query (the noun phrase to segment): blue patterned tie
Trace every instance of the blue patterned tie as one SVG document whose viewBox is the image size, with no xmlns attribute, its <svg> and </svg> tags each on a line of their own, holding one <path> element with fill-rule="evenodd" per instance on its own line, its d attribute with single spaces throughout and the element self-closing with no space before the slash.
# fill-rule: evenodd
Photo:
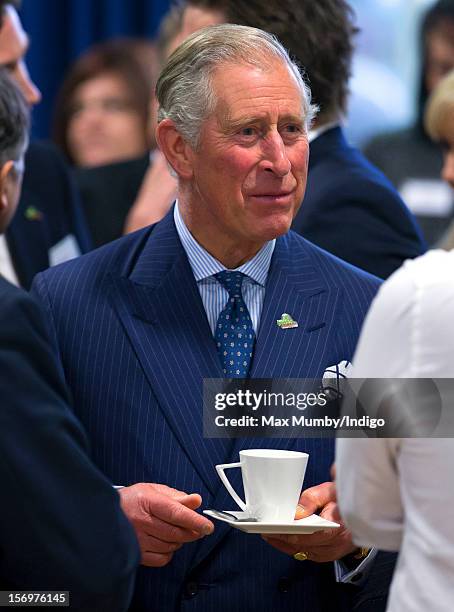
<svg viewBox="0 0 454 612">
<path fill-rule="evenodd" d="M 216 325 L 215 338 L 217 348 L 219 353 L 224 374 L 228 378 L 244 378 L 248 376 L 255 340 L 255 335 L 249 311 L 243 299 L 241 289 L 243 280 L 246 276 L 242 273 L 226 270 L 215 275 L 217 279 L 229 293 L 229 299 L 224 309 L 220 314 Z"/>
</svg>

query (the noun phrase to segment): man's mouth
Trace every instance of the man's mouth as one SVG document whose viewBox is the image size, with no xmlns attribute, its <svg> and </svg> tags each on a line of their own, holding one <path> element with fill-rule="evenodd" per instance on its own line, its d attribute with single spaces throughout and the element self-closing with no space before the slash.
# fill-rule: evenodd
<svg viewBox="0 0 454 612">
<path fill-rule="evenodd" d="M 265 202 L 269 201 L 270 202 L 286 202 L 292 197 L 294 192 L 293 191 L 270 191 L 259 193 L 253 193 L 250 197 L 256 200 L 261 200 Z"/>
</svg>

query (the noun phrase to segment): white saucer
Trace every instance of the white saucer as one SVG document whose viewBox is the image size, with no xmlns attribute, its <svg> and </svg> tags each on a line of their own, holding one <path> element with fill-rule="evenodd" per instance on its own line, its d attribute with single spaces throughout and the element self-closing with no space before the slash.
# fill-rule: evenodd
<svg viewBox="0 0 454 612">
<path fill-rule="evenodd" d="M 340 528 L 339 524 L 325 519 L 315 514 L 309 516 L 305 518 L 284 523 L 254 522 L 244 522 L 232 520 L 216 515 L 209 510 L 204 510 L 203 513 L 217 520 L 223 521 L 236 528 L 247 533 L 262 534 L 311 534 L 317 531 L 329 528 Z M 227 511 L 239 519 L 248 517 L 247 513 L 239 511 L 231 511 Z"/>
</svg>

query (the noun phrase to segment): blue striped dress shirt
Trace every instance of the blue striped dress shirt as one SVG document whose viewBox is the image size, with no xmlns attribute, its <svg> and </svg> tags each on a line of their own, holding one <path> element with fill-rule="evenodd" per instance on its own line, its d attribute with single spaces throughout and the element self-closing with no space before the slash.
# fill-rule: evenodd
<svg viewBox="0 0 454 612">
<path fill-rule="evenodd" d="M 198 287 L 211 330 L 214 336 L 216 324 L 220 314 L 227 304 L 228 292 L 218 281 L 214 275 L 219 272 L 226 270 L 224 266 L 204 249 L 193 237 L 184 222 L 179 210 L 177 201 L 174 210 L 174 220 L 179 238 L 186 253 Z M 243 281 L 242 290 L 243 298 L 248 308 L 256 336 L 258 331 L 265 293 L 265 288 L 272 256 L 274 251 L 276 241 L 272 240 L 266 243 L 253 258 L 236 269 L 247 276 Z"/>
</svg>

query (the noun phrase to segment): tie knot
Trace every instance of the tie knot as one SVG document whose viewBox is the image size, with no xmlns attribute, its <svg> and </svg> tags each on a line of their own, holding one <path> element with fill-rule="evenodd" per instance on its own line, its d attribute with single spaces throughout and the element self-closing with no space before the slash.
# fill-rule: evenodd
<svg viewBox="0 0 454 612">
<path fill-rule="evenodd" d="M 225 270 L 215 275 L 217 279 L 224 287 L 228 292 L 230 297 L 241 297 L 241 289 L 243 280 L 245 276 L 242 272 Z"/>
</svg>

